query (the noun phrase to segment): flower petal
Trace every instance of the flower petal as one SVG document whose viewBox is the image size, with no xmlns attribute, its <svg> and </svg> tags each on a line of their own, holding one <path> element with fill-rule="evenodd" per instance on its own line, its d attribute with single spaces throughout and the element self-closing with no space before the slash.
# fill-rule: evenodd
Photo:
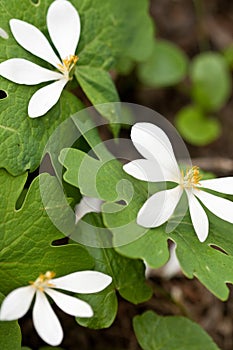
<svg viewBox="0 0 233 350">
<path fill-rule="evenodd" d="M 57 103 L 59 99 L 63 89 L 67 82 L 67 80 L 65 79 L 61 79 L 40 89 L 32 96 L 29 102 L 28 109 L 28 113 L 29 117 L 34 118 L 39 117 L 45 114 Z"/>
<path fill-rule="evenodd" d="M 204 191 L 198 190 L 197 189 L 194 193 L 209 210 L 215 215 L 222 219 L 231 223 L 233 223 L 233 202 L 229 200 L 213 195 Z"/>
<path fill-rule="evenodd" d="M 159 164 L 162 170 L 164 169 L 165 175 L 170 174 L 169 178 L 173 179 L 172 181 L 179 183 L 180 179 L 180 173 L 178 165 L 173 151 L 172 146 L 167 136 L 163 130 L 155 125 L 150 123 L 137 123 L 132 127 L 131 134 L 131 138 L 134 145 L 139 152 L 142 156 L 155 162 Z"/>
<path fill-rule="evenodd" d="M 89 197 L 84 196 L 81 200 L 75 207 L 76 223 L 84 216 L 88 213 L 95 212 L 97 213 L 101 211 L 101 206 L 103 202 L 103 201 L 97 198 Z"/>
<path fill-rule="evenodd" d="M 26 314 L 31 304 L 33 297 L 35 293 L 35 289 L 31 286 L 28 286 L 24 287 L 18 288 L 12 291 L 4 300 L 1 307 L 0 314 L 0 320 L 4 321 L 8 321 L 15 320 L 19 318 L 20 318 Z"/>
<path fill-rule="evenodd" d="M 183 191 L 181 187 L 178 186 L 170 190 L 167 190 L 158 192 L 150 197 L 144 204 L 138 213 L 137 218 L 137 223 L 142 226 L 150 228 L 151 227 L 157 227 L 161 225 L 169 219 L 173 213 L 181 197 Z"/>
<path fill-rule="evenodd" d="M 61 64 L 61 62 L 54 52 L 51 46 L 46 38 L 38 28 L 33 25 L 18 19 L 10 19 L 10 27 L 16 41 L 25 49 L 36 56 L 41 58 L 46 61 L 50 63 L 57 68 L 58 64 Z"/>
<path fill-rule="evenodd" d="M 200 242 L 204 242 L 206 239 L 208 235 L 209 229 L 209 223 L 208 218 L 205 212 L 205 211 L 199 202 L 193 194 L 187 191 L 186 192 L 188 196 L 189 204 L 189 209 L 192 222 L 195 231 L 197 235 Z"/>
<path fill-rule="evenodd" d="M 40 337 L 47 343 L 52 346 L 56 346 L 60 344 L 63 338 L 63 331 L 61 327 L 60 323 L 51 306 L 43 292 L 38 290 L 36 294 L 36 299 L 35 304 L 33 310 L 33 322 L 36 330 Z"/>
<path fill-rule="evenodd" d="M 66 313 L 73 316 L 78 317 L 92 317 L 93 315 L 93 311 L 90 305 L 86 302 L 79 299 L 48 288 L 45 291 L 54 301 L 60 309 L 61 309 Z"/>
<path fill-rule="evenodd" d="M 219 178 L 206 180 L 200 181 L 200 185 L 205 188 L 227 194 L 233 195 L 233 177 L 222 177 L 224 178 Z"/>
<path fill-rule="evenodd" d="M 70 55 L 74 55 L 76 50 L 80 35 L 80 20 L 79 15 L 77 11 L 73 5 L 69 1 L 63 0 L 55 0 L 50 6 L 48 10 L 47 17 L 47 25 L 50 36 L 54 45 L 59 53 L 61 58 L 64 59 Z"/>
<path fill-rule="evenodd" d="M 100 291 L 106 288 L 112 281 L 111 277 L 103 273 L 95 271 L 80 271 L 58 278 L 50 280 L 55 286 L 57 288 L 77 293 L 95 293 Z"/>
<path fill-rule="evenodd" d="M 18 58 L 14 58 L 3 62 L 0 65 L 0 75 L 9 80 L 15 83 L 20 84 L 33 85 L 53 80 L 57 80 L 63 78 L 63 75 L 57 72 L 52 71 L 41 67 L 27 60 Z"/>
<path fill-rule="evenodd" d="M 123 170 L 130 175 L 140 180 L 151 182 L 155 182 L 172 181 L 174 180 L 174 176 L 171 175 L 171 173 L 166 171 L 166 169 L 162 168 L 161 167 L 155 160 L 143 159 L 139 159 L 128 163 L 123 166 Z"/>
<path fill-rule="evenodd" d="M 161 273 L 164 278 L 169 279 L 177 275 L 181 272 L 181 269 L 179 261 L 176 255 L 176 244 L 172 244 L 172 245 L 170 248 L 170 256 L 169 260 L 162 268 L 162 269 Z"/>
</svg>

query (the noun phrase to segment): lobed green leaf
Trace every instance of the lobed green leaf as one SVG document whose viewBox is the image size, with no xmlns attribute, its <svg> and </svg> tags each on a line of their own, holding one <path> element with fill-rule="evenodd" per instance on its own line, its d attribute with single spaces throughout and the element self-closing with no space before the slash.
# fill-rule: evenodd
<svg viewBox="0 0 233 350">
<path fill-rule="evenodd" d="M 0 287 L 2 293 L 6 294 L 14 289 L 28 284 L 28 282 L 36 279 L 40 273 L 44 273 L 49 270 L 54 272 L 59 276 L 80 270 L 92 269 L 94 263 L 92 258 L 84 248 L 76 244 L 61 245 L 57 246 L 52 245 L 53 241 L 63 238 L 64 236 L 53 224 L 45 211 L 51 210 L 58 216 L 65 219 L 67 211 L 67 204 L 63 199 L 63 194 L 56 179 L 48 174 L 42 174 L 34 180 L 29 188 L 25 199 L 21 208 L 16 210 L 16 203 L 21 193 L 28 175 L 26 174 L 16 177 L 11 176 L 3 170 L 0 171 L 1 194 L 0 213 L 1 217 L 0 230 L 1 243 L 0 246 L 0 279 L 5 282 Z M 44 181 L 44 186 L 46 187 L 49 200 L 45 207 L 41 197 L 39 181 Z"/>
</svg>

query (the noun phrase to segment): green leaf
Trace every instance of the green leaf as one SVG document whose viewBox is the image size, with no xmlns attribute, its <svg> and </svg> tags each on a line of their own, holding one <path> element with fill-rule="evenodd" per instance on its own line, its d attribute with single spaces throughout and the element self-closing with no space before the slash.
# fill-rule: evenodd
<svg viewBox="0 0 233 350">
<path fill-rule="evenodd" d="M 15 84 L 7 80 L 0 77 L 0 83 L 1 89 L 7 93 L 7 98 L 0 100 L 0 137 L 1 141 L 0 146 L 0 167 L 4 168 L 13 175 L 17 175 L 21 174 L 27 170 L 33 171 L 39 166 L 44 148 L 50 136 L 57 127 L 59 125 L 72 114 L 83 108 L 81 102 L 67 91 L 63 91 L 62 95 L 58 103 L 44 116 L 34 119 L 28 117 L 27 109 L 28 103 L 33 93 L 41 87 L 41 83 L 39 86 L 28 86 Z M 9 27 L 9 20 L 12 18 L 18 18 L 26 21 L 32 23 L 43 31 L 46 31 L 46 15 L 48 6 L 51 1 L 46 0 L 36 5 L 31 1 L 19 3 L 15 0 L 6 1 L 2 0 L 0 3 L 0 9 L 1 27 L 5 29 L 9 35 L 9 39 L 0 41 L 0 62 L 10 58 L 18 57 L 27 59 L 44 67 L 51 69 L 51 66 L 23 49 L 14 39 Z"/>
<path fill-rule="evenodd" d="M 77 51 L 80 59 L 77 66 L 80 71 L 80 83 L 90 100 L 95 104 L 118 100 L 118 95 L 110 78 L 107 73 L 103 71 L 113 67 L 117 61 L 118 57 L 129 56 L 136 61 L 143 59 L 149 52 L 153 38 L 152 21 L 148 14 L 148 0 L 129 0 L 122 3 L 117 0 L 102 1 L 86 0 L 72 1 L 80 14 L 82 27 L 80 40 Z M 43 117 L 33 120 L 28 117 L 27 110 L 29 99 L 40 86 L 27 86 L 14 84 L 0 77 L 1 90 L 7 92 L 7 98 L 1 99 L 0 126 L 1 143 L 0 148 L 0 167 L 5 167 L 12 175 L 19 175 L 27 170 L 34 171 L 39 165 L 43 150 L 50 136 L 59 124 L 67 118 L 82 108 L 79 100 L 67 92 L 63 92 L 60 101 Z M 41 30 L 49 38 L 46 26 L 46 16 L 48 7 L 53 0 L 40 1 L 36 4 L 32 1 L 19 2 L 15 0 L 1 0 L 0 9 L 1 27 L 9 34 L 9 39 L 0 39 L 0 62 L 10 58 L 19 57 L 24 58 L 50 69 L 54 68 L 25 50 L 15 41 L 10 31 L 9 20 L 13 18 L 17 18 L 33 24 Z M 113 113 L 108 107 L 100 106 L 98 110 L 113 123 L 117 118 L 117 113 L 114 107 Z M 118 126 L 114 125 L 113 131 L 116 136 L 118 130 Z M 87 71 L 91 66 L 90 77 L 87 77 Z"/>
<path fill-rule="evenodd" d="M 182 136 L 186 141 L 194 145 L 199 146 L 204 146 L 216 140 L 220 136 L 221 130 L 221 125 L 217 118 L 211 117 L 206 116 L 202 110 L 198 107 L 194 106 L 189 106 L 183 108 L 177 113 L 175 121 L 175 125 Z"/>
<path fill-rule="evenodd" d="M 0 339 L 1 349 L 4 350 L 13 350 L 11 349 L 17 350 L 21 350 L 21 333 L 20 328 L 17 321 L 0 321 Z M 1 304 L 4 298 L 4 295 L 0 293 L 0 302 Z"/>
<path fill-rule="evenodd" d="M 113 245 L 118 253 L 130 258 L 140 258 L 144 260 L 152 267 L 157 268 L 163 265 L 168 259 L 167 239 L 170 239 L 177 243 L 177 254 L 183 271 L 188 278 L 196 277 L 215 295 L 222 300 L 226 300 L 229 293 L 226 283 L 233 283 L 233 244 L 231 238 L 233 234 L 233 225 L 222 220 L 210 213 L 205 209 L 208 215 L 210 224 L 208 239 L 203 243 L 198 240 L 189 215 L 187 215 L 171 233 L 166 233 L 166 224 L 155 229 L 146 229 L 136 224 L 137 213 L 151 193 L 152 188 L 147 188 L 146 184 L 141 181 L 137 181 L 123 172 L 122 165 L 115 160 L 107 161 L 95 159 L 77 150 L 67 149 L 61 152 L 60 160 L 67 170 L 64 174 L 64 179 L 69 183 L 80 188 L 81 194 L 98 198 L 106 202 L 102 207 L 102 212 L 104 224 L 113 233 Z M 164 188 L 159 185 L 153 188 L 153 193 Z M 123 200 L 126 204 L 114 203 Z M 219 247 L 220 251 L 213 248 Z M 178 219 L 174 217 L 174 222 Z"/>
<path fill-rule="evenodd" d="M 64 235 L 56 229 L 47 215 L 46 210 L 56 214 L 62 219 L 67 220 L 67 204 L 63 198 L 63 192 L 55 178 L 47 174 L 42 174 L 33 181 L 29 189 L 24 202 L 21 208 L 16 211 L 15 206 L 27 178 L 26 174 L 17 177 L 13 177 L 1 169 L 0 173 L 1 193 L 0 213 L 1 217 L 0 232 L 1 241 L 0 254 L 0 280 L 5 282 L 0 287 L 2 292 L 6 294 L 15 288 L 27 285 L 29 281 L 36 279 L 40 273 L 44 273 L 49 270 L 56 272 L 57 276 L 61 276 L 73 272 L 80 270 L 89 269 L 93 267 L 93 260 L 84 248 L 76 244 L 72 244 L 57 246 L 52 245 L 53 241 L 64 237 Z M 46 204 L 46 209 L 42 201 L 39 181 L 42 181 L 47 191 L 49 200 Z"/>
<path fill-rule="evenodd" d="M 233 273 L 232 269 L 233 259 L 233 245 L 230 239 L 233 233 L 233 229 L 232 224 L 225 222 L 208 212 L 210 226 L 208 239 L 204 243 L 200 243 L 195 234 L 189 215 L 185 217 L 176 229 L 168 235 L 165 230 L 166 225 L 153 229 L 148 230 L 148 232 L 136 241 L 131 242 L 127 245 L 117 247 L 116 250 L 120 253 L 133 258 L 143 258 L 152 268 L 157 268 L 163 265 L 167 261 L 168 255 L 166 247 L 166 242 L 169 238 L 174 241 L 177 245 L 176 253 L 184 274 L 189 278 L 197 277 L 215 296 L 222 300 L 226 300 L 229 294 L 226 282 L 233 283 Z M 112 224 L 112 221 L 108 222 L 109 218 L 105 217 L 105 222 L 107 226 Z M 115 230 L 119 236 L 121 229 L 112 229 L 113 235 Z M 219 247 L 222 251 L 217 250 L 213 247 Z M 119 243 L 115 238 L 115 244 Z"/>
<path fill-rule="evenodd" d="M 116 68 L 117 72 L 121 75 L 127 75 L 131 73 L 135 65 L 133 61 L 133 60 L 128 57 L 120 57 L 117 62 Z"/>
<path fill-rule="evenodd" d="M 116 246 L 116 251 L 125 256 L 132 258 L 141 259 L 145 261 L 149 266 L 154 268 L 158 268 L 162 266 L 167 262 L 169 258 L 169 254 L 167 240 L 163 230 L 157 230 L 155 231 L 150 230 L 136 240 L 124 245 L 120 245 L 121 242 L 119 242 L 117 236 L 114 236 L 114 243 Z M 133 236 L 134 228 L 135 230 L 138 226 L 135 221 L 133 225 L 129 226 L 128 230 L 129 234 Z M 110 224 L 109 222 L 110 218 L 106 219 L 106 214 L 104 215 L 105 219 L 106 225 L 112 225 L 112 219 Z M 112 229 L 113 233 L 119 234 L 119 230 Z"/>
<path fill-rule="evenodd" d="M 67 118 L 82 108 L 82 106 L 78 99 L 73 96 L 69 93 L 64 91 L 61 98 L 54 108 L 41 118 L 32 119 L 27 116 L 27 106 L 30 98 L 37 88 L 14 84 L 0 78 L 1 89 L 7 92 L 8 97 L 0 101 L 1 106 L 0 119 L 0 135 L 1 139 L 0 148 L 0 167 L 4 167 L 13 175 L 18 175 L 28 170 L 33 171 L 39 166 L 45 146 L 49 138 L 56 128 Z"/>
<path fill-rule="evenodd" d="M 111 275 L 113 278 L 113 283 L 116 289 L 123 298 L 135 304 L 148 300 L 151 296 L 151 291 L 149 287 L 145 285 L 145 269 L 144 265 L 141 261 L 137 260 L 132 260 L 127 258 L 120 255 L 111 248 L 101 248 L 103 249 L 89 247 L 87 249 L 90 255 L 94 258 L 95 262 L 95 269 Z"/>
<path fill-rule="evenodd" d="M 232 224 L 225 222 L 208 212 L 210 226 L 208 239 L 203 243 L 199 242 L 188 214 L 175 230 L 169 234 L 166 233 L 166 224 L 157 228 L 151 229 L 139 239 L 123 246 L 119 246 L 115 249 L 120 253 L 133 258 L 143 258 L 152 268 L 157 268 L 165 264 L 168 258 L 168 254 L 166 246 L 166 242 L 169 238 L 174 241 L 177 245 L 176 253 L 184 274 L 189 278 L 197 277 L 205 287 L 209 289 L 215 296 L 222 300 L 226 300 L 230 294 L 225 282 L 233 283 L 233 273 L 232 269 L 233 259 L 233 245 L 230 239 L 233 233 L 233 229 Z M 111 226 L 113 219 L 105 214 L 105 224 Z M 112 229 L 113 234 L 120 235 L 122 230 L 119 228 L 117 229 Z M 213 247 L 219 247 L 222 251 L 217 250 Z M 118 244 L 117 237 L 113 243 Z M 119 226 L 122 224 L 119 221 Z"/>
<path fill-rule="evenodd" d="M 119 59 L 124 58 L 128 58 L 132 61 L 140 62 L 144 61 L 151 55 L 153 47 L 155 27 L 154 26 L 153 19 L 149 17 L 149 9 L 150 3 L 146 0 L 134 0 L 133 5 L 134 9 L 132 14 L 132 4 L 129 3 L 131 1 L 119 2 L 125 17 L 123 22 L 122 20 L 122 25 L 125 26 L 125 36 L 127 39 L 127 44 L 125 48 L 121 53 Z M 119 68 L 118 61 L 116 63 Z M 130 16 L 128 15 L 130 12 Z"/>
<path fill-rule="evenodd" d="M 192 62 L 190 69 L 190 74 L 192 82 L 192 96 L 196 103 L 206 110 L 215 111 L 219 110 L 226 102 L 230 95 L 231 91 L 231 78 L 229 69 L 222 55 L 215 53 L 207 52 L 196 56 Z"/>
<path fill-rule="evenodd" d="M 233 233 L 233 225 L 220 219 L 205 209 L 208 215 L 210 225 L 208 238 L 204 243 L 200 243 L 195 235 L 194 230 L 191 224 L 189 216 L 185 217 L 181 224 L 177 228 L 174 233 L 171 234 L 171 238 L 177 243 L 177 256 L 183 271 L 188 278 L 192 278 L 195 276 L 217 297 L 222 300 L 226 300 L 229 294 L 229 290 L 226 283 L 233 283 L 233 273 L 232 269 L 233 259 L 233 246 L 231 238 Z M 216 249 L 216 247 L 220 248 L 221 250 Z"/>
<path fill-rule="evenodd" d="M 87 246 L 86 248 L 95 261 L 95 270 L 97 270 L 112 276 L 113 280 L 112 285 L 102 292 L 95 295 L 79 296 L 90 303 L 94 310 L 94 317 L 90 319 L 82 319 L 78 318 L 78 322 L 82 325 L 95 329 L 109 327 L 112 323 L 116 315 L 117 309 L 117 300 L 115 292 L 116 289 L 123 298 L 135 304 L 146 301 L 151 297 L 152 291 L 145 283 L 145 269 L 144 265 L 141 261 L 129 259 L 120 255 L 112 248 L 96 248 Z M 98 225 L 100 225 L 102 220 L 95 214 L 89 214 L 88 217 L 89 218 L 88 222 L 93 225 L 93 229 L 97 230 L 97 236 L 100 241 L 101 239 L 101 231 L 98 232 Z M 86 226 L 84 226 L 82 231 L 82 224 L 80 221 L 78 225 L 80 227 L 78 234 L 86 234 Z M 109 237 L 109 246 L 111 246 L 111 237 Z M 106 240 L 103 240 L 103 245 L 106 244 Z"/>
<path fill-rule="evenodd" d="M 80 0 L 75 3 L 80 13 L 83 31 L 81 34 L 81 40 L 79 46 L 78 54 L 80 58 L 80 65 L 83 65 L 107 69 L 112 68 L 117 64 L 118 58 L 124 57 L 129 58 L 134 61 L 139 61 L 143 60 L 150 54 L 153 41 L 153 22 L 149 15 L 149 0 L 130 0 L 123 2 L 116 0 L 112 0 L 106 1 L 102 0 L 98 1 L 90 0 Z"/>
<path fill-rule="evenodd" d="M 119 101 L 119 97 L 115 86 L 110 76 L 110 74 L 102 69 L 96 68 L 89 66 L 78 66 L 75 72 L 75 76 L 83 90 L 92 103 L 102 116 L 103 115 L 112 125 L 113 131 L 117 134 L 119 127 L 116 123 L 118 122 L 118 112 L 117 104 L 114 103 Z"/>
<path fill-rule="evenodd" d="M 76 318 L 77 322 L 82 326 L 87 327 L 93 329 L 98 329 L 107 328 L 111 326 L 115 319 L 117 312 L 118 306 L 117 297 L 115 291 L 111 285 L 104 290 L 98 293 L 94 294 L 78 295 L 79 298 L 89 303 L 94 311 L 94 316 L 90 318 Z"/>
<path fill-rule="evenodd" d="M 217 346 L 206 332 L 197 324 L 184 317 L 178 316 L 170 316 L 162 317 L 151 311 L 146 311 L 143 315 L 135 317 L 133 321 L 134 330 L 138 341 L 143 350 L 204 350 L 220 350 Z"/>
<path fill-rule="evenodd" d="M 149 59 L 144 62 L 139 66 L 138 71 L 139 77 L 143 84 L 152 87 L 160 87 L 171 86 L 176 84 L 180 82 L 184 78 L 187 73 L 187 58 L 185 55 L 178 47 L 171 43 L 166 41 L 156 41 L 153 46 L 153 51 Z"/>
</svg>

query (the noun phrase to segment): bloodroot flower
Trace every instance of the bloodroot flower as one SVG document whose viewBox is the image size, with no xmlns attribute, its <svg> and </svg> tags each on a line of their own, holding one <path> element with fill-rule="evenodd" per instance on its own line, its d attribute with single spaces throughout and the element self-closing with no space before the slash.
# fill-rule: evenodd
<svg viewBox="0 0 233 350">
<path fill-rule="evenodd" d="M 226 221 L 233 223 L 233 204 L 230 200 L 224 199 L 209 193 L 203 189 L 208 189 L 227 194 L 233 195 L 233 177 L 229 177 L 206 180 L 201 180 L 198 166 L 187 169 L 185 173 L 179 168 L 173 150 L 172 146 L 166 134 L 158 127 L 149 123 L 137 123 L 132 127 L 131 138 L 134 145 L 139 152 L 146 159 L 139 159 L 124 165 L 123 169 L 132 176 L 138 179 L 151 182 L 169 181 L 174 182 L 178 185 L 174 188 L 158 192 L 151 196 L 144 204 L 138 213 L 137 218 L 137 223 L 142 226 L 147 228 L 158 227 L 167 221 L 173 214 L 184 192 L 186 193 L 188 200 L 191 219 L 198 238 L 201 242 L 205 241 L 208 235 L 209 227 L 209 221 L 204 209 L 200 202 L 206 207 L 215 215 Z"/>
<path fill-rule="evenodd" d="M 49 63 L 56 68 L 57 72 L 39 66 L 25 59 L 17 58 L 13 58 L 3 62 L 0 65 L 0 75 L 13 82 L 19 84 L 32 85 L 39 84 L 43 82 L 56 81 L 48 85 L 39 89 L 31 98 L 29 102 L 28 109 L 29 117 L 34 118 L 39 117 L 45 114 L 56 104 L 59 99 L 63 89 L 70 79 L 72 79 L 73 69 L 78 59 L 75 55 L 76 48 L 80 37 L 80 19 L 78 13 L 71 3 L 66 0 L 56 0 L 50 5 L 47 15 L 47 26 L 50 37 L 59 54 L 60 58 L 56 54 L 46 38 L 38 28 L 22 20 L 14 19 L 10 19 L 10 27 L 15 40 L 26 50 Z"/>
<path fill-rule="evenodd" d="M 86 302 L 71 296 L 61 293 L 55 289 L 61 289 L 76 293 L 96 293 L 106 288 L 112 281 L 111 277 L 102 273 L 94 271 L 82 271 L 69 274 L 59 278 L 53 278 L 56 273 L 48 271 L 43 275 L 42 273 L 34 282 L 30 282 L 30 285 L 16 289 L 9 294 L 3 301 L 0 311 L 0 321 L 7 321 L 16 320 L 26 314 L 31 304 L 34 295 L 36 295 L 35 303 L 33 309 L 33 322 L 36 330 L 39 335 L 44 341 L 53 346 L 59 345 L 63 338 L 63 332 L 59 321 L 46 297 L 46 294 L 65 312 L 73 316 L 80 317 L 93 317 L 93 311 L 90 305 Z"/>
</svg>

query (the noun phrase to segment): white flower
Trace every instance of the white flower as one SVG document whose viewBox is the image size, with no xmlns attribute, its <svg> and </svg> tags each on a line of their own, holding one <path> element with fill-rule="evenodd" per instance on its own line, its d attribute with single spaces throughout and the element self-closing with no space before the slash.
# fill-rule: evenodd
<svg viewBox="0 0 233 350">
<path fill-rule="evenodd" d="M 233 193 L 233 177 L 228 177 L 201 181 L 201 177 L 199 173 L 199 168 L 195 166 L 187 170 L 185 174 L 180 170 L 175 157 L 172 146 L 166 134 L 158 127 L 149 123 L 137 123 L 132 127 L 131 136 L 132 142 L 139 152 L 146 159 L 138 159 L 123 166 L 124 170 L 129 174 L 138 179 L 151 182 L 170 181 L 174 182 L 179 185 L 172 189 L 158 192 L 153 195 L 144 203 L 137 216 L 137 223 L 144 227 L 158 227 L 167 221 L 172 215 L 179 202 L 184 190 L 188 199 L 190 215 L 196 234 L 201 242 L 205 241 L 208 235 L 209 227 L 209 221 L 204 209 L 199 200 L 215 215 L 226 221 L 233 223 L 233 202 L 219 197 L 202 190 L 203 188 L 232 195 Z"/>
<path fill-rule="evenodd" d="M 59 71 L 53 71 L 39 66 L 25 59 L 17 58 L 13 58 L 3 62 L 0 65 L 0 75 L 18 84 L 33 85 L 43 83 L 41 82 L 56 81 L 46 86 L 41 88 L 31 97 L 28 107 L 28 113 L 31 118 L 35 118 L 45 114 L 56 104 L 59 99 L 63 89 L 71 78 L 72 70 L 78 59 L 75 55 L 76 48 L 80 37 L 80 21 L 78 13 L 71 3 L 66 0 L 56 0 L 50 5 L 47 15 L 47 26 L 49 33 L 51 39 L 60 56 L 60 59 L 56 54 L 46 38 L 39 29 L 32 25 L 21 20 L 15 19 L 10 19 L 10 27 L 15 40 L 25 49 L 36 56 L 46 61 L 55 67 Z"/>
<path fill-rule="evenodd" d="M 67 295 L 55 290 L 57 288 L 76 293 L 96 293 L 106 288 L 112 281 L 111 277 L 102 273 L 94 271 L 82 271 L 69 274 L 59 278 L 53 278 L 56 273 L 49 271 L 45 275 L 41 274 L 34 282 L 30 282 L 30 286 L 22 287 L 14 290 L 4 299 L 0 311 L 0 321 L 7 321 L 15 320 L 25 315 L 31 304 L 34 295 L 36 295 L 35 303 L 33 309 L 33 322 L 36 330 L 39 335 L 44 341 L 53 346 L 59 345 L 63 338 L 63 332 L 59 321 L 48 301 L 45 294 L 52 298 L 55 303 L 65 312 L 76 317 L 92 317 L 93 313 L 92 309 L 88 303 L 74 297 Z"/>
</svg>

